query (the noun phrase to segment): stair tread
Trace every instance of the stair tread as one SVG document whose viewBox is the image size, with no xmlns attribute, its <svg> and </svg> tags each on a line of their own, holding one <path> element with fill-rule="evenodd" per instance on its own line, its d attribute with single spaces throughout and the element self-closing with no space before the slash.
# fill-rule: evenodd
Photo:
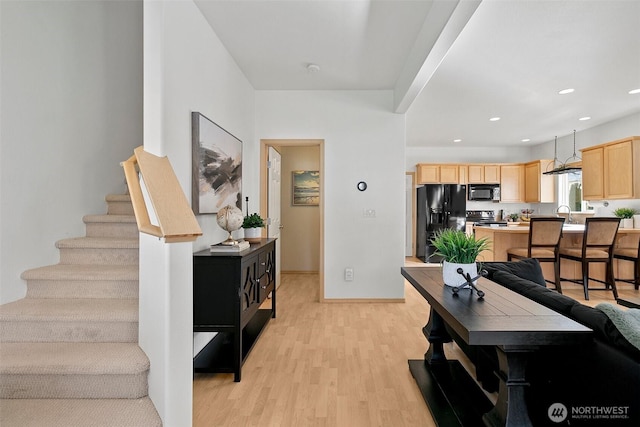
<svg viewBox="0 0 640 427">
<path fill-rule="evenodd" d="M 75 375 L 136 374 L 147 371 L 149 367 L 149 360 L 137 343 L 39 343 L 20 342 L 16 343 L 3 343 L 0 347 L 0 375 L 49 375 L 53 374 L 62 375 Z"/>
<path fill-rule="evenodd" d="M 111 214 L 90 214 L 83 217 L 83 222 L 88 223 L 92 222 L 105 223 L 136 223 L 135 215 Z"/>
<path fill-rule="evenodd" d="M 105 197 L 105 201 L 110 202 L 130 202 L 131 198 L 129 194 L 109 194 Z"/>
<path fill-rule="evenodd" d="M 44 421 L 48 427 L 67 427 L 72 426 L 95 427 L 162 427 L 162 422 L 152 402 L 148 397 L 136 399 L 0 399 L 0 424 L 4 427 L 41 427 Z"/>
<path fill-rule="evenodd" d="M 56 247 L 59 249 L 77 248 L 75 249 L 90 249 L 94 248 L 103 249 L 109 249 L 113 248 L 118 249 L 135 249 L 139 247 L 139 238 L 101 237 L 75 237 L 73 238 L 63 239 L 56 242 Z"/>
<path fill-rule="evenodd" d="M 138 322 L 138 299 L 111 298 L 97 299 L 75 298 L 50 298 L 46 299 L 32 298 L 26 298 L 9 303 L 0 306 L 0 321 L 87 321 Z"/>
<path fill-rule="evenodd" d="M 138 280 L 139 274 L 139 269 L 138 265 L 107 265 L 85 264 L 55 264 L 27 270 L 20 275 L 23 280 L 86 280 L 90 278 L 94 280 L 111 280 L 115 281 L 126 280 Z"/>
</svg>

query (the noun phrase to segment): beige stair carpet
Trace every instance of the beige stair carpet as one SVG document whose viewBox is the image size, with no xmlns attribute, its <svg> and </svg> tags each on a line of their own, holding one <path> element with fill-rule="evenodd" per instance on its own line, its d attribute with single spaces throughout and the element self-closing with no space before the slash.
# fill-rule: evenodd
<svg viewBox="0 0 640 427">
<path fill-rule="evenodd" d="M 86 233 L 84 237 L 65 239 L 55 242 L 61 256 L 58 264 L 35 268 L 24 272 L 20 277 L 27 282 L 26 298 L 0 306 L 0 427 L 54 426 L 141 427 L 163 425 L 148 395 L 149 360 L 138 345 L 138 232 L 129 195 L 107 195 L 107 214 L 85 215 Z"/>
</svg>

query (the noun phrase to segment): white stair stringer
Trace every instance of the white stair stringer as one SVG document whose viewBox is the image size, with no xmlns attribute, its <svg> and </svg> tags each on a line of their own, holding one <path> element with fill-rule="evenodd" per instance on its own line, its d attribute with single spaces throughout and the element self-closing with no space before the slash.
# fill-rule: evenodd
<svg viewBox="0 0 640 427">
<path fill-rule="evenodd" d="M 87 215 L 83 217 L 86 227 L 86 236 L 60 240 L 55 244 L 60 253 L 60 263 L 26 270 L 21 276 L 27 285 L 26 298 L 0 306 L 0 426 L 5 427 L 57 426 L 116 427 L 159 427 L 162 422 L 148 394 L 149 360 L 138 344 L 138 232 L 129 195 L 107 195 L 107 215 Z"/>
</svg>

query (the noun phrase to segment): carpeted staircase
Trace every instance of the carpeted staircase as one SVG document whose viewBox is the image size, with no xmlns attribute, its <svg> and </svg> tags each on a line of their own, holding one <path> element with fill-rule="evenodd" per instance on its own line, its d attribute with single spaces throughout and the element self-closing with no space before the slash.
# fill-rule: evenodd
<svg viewBox="0 0 640 427">
<path fill-rule="evenodd" d="M 0 427 L 28 427 L 33 426 L 132 427 L 161 426 L 162 422 L 148 395 L 149 360 L 138 345 L 138 232 L 129 195 L 108 195 L 106 215 L 88 215 L 84 217 L 86 236 L 61 240 L 55 244 L 60 252 L 60 263 L 25 271 L 21 276 L 27 283 L 26 298 L 0 306 Z"/>
</svg>

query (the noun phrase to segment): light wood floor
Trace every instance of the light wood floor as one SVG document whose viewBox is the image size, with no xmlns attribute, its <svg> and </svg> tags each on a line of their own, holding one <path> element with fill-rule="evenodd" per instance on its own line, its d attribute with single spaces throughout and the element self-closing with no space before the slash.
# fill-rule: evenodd
<svg viewBox="0 0 640 427">
<path fill-rule="evenodd" d="M 408 368 L 407 359 L 422 359 L 428 344 L 421 330 L 428 320 L 429 308 L 426 301 L 405 281 L 405 303 L 318 303 L 317 275 L 299 274 L 284 274 L 278 289 L 278 317 L 271 321 L 244 364 L 241 383 L 233 383 L 233 374 L 195 374 L 193 390 L 193 425 L 197 427 L 250 426 L 330 426 L 334 427 L 409 426 L 431 426 L 435 424 Z M 459 359 L 469 371 L 474 369 L 454 344 L 446 344 L 445 350 L 449 358 Z M 592 306 L 600 302 L 614 302 L 611 292 L 594 291 L 588 304 Z M 584 302 L 581 287 L 567 282 L 565 294 Z M 640 293 L 629 284 L 619 284 L 620 295 L 640 297 Z M 495 401 L 495 395 L 489 395 Z"/>
</svg>

